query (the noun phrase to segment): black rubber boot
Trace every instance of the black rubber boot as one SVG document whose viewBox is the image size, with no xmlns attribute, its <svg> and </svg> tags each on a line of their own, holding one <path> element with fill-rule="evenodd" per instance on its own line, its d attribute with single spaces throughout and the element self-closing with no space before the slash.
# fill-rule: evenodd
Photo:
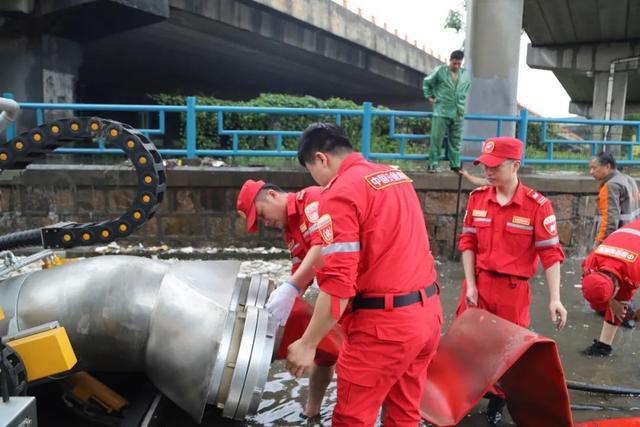
<svg viewBox="0 0 640 427">
<path fill-rule="evenodd" d="M 498 425 L 502 419 L 502 412 L 506 404 L 506 400 L 494 395 L 489 398 L 489 402 L 486 411 L 486 416 L 487 422 L 491 425 Z"/>
<path fill-rule="evenodd" d="M 596 339 L 594 339 L 592 345 L 583 350 L 582 353 L 587 356 L 593 356 L 606 357 L 611 355 L 612 351 L 612 346 L 607 344 L 603 343 Z"/>
</svg>

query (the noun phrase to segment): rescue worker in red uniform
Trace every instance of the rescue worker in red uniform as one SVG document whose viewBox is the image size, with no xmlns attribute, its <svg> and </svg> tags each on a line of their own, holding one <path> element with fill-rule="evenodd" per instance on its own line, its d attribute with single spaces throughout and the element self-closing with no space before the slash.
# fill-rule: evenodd
<svg viewBox="0 0 640 427">
<path fill-rule="evenodd" d="M 638 258 L 640 254 L 640 218 L 612 233 L 598 246 L 590 253 L 583 263 L 582 293 L 595 311 L 606 311 L 602 331 L 598 340 L 594 339 L 593 344 L 582 352 L 586 355 L 591 356 L 609 356 L 612 351 L 612 343 L 618 328 L 622 323 L 626 315 L 633 296 L 640 285 L 640 262 Z"/>
<path fill-rule="evenodd" d="M 280 327 L 285 325 L 298 295 L 302 295 L 311 284 L 315 275 L 312 261 L 306 257 L 312 245 L 311 238 L 316 226 L 321 188 L 316 186 L 306 188 L 296 193 L 287 193 L 275 185 L 261 181 L 247 180 L 242 187 L 237 199 L 237 209 L 239 214 L 246 219 L 247 232 L 256 233 L 259 220 L 266 226 L 283 230 L 283 237 L 290 251 L 292 262 L 291 277 L 275 289 L 270 295 L 265 307 L 275 319 Z M 333 377 L 336 359 L 328 355 L 319 356 L 317 356 L 309 377 L 309 398 L 300 417 L 305 418 L 313 418 L 318 416 L 326 390 Z"/>
<path fill-rule="evenodd" d="M 481 308 L 523 327 L 528 327 L 530 323 L 530 295 L 529 280 L 534 276 L 539 258 L 544 268 L 549 291 L 549 312 L 558 329 L 565 327 L 567 313 L 560 299 L 560 265 L 564 259 L 564 254 L 559 242 L 556 220 L 550 201 L 539 193 L 523 185 L 517 175 L 522 155 L 523 143 L 517 139 L 509 137 L 496 137 L 484 142 L 482 152 L 475 162 L 482 165 L 488 184 L 471 192 L 459 241 L 465 278 L 456 314 L 461 314 L 468 306 Z M 498 388 L 494 389 L 486 413 L 489 424 L 499 424 L 505 403 L 504 393 Z"/>
<path fill-rule="evenodd" d="M 307 128 L 301 137 L 297 158 L 309 171 L 316 182 L 324 187 L 320 201 L 320 211 L 314 243 L 321 243 L 322 263 L 316 274 L 320 290 L 312 319 L 302 338 L 288 346 L 287 366 L 292 375 L 301 376 L 312 364 L 316 346 L 343 313 L 342 325 L 346 336 L 337 361 L 337 399 L 332 422 L 333 427 L 373 426 L 383 403 L 385 408 L 383 424 L 387 427 L 400 426 L 415 427 L 420 421 L 419 403 L 425 383 L 427 368 L 435 352 L 439 341 L 442 317 L 438 285 L 421 207 L 410 178 L 401 171 L 390 166 L 368 162 L 359 153 L 355 153 L 343 129 L 336 124 L 318 123 Z"/>
</svg>

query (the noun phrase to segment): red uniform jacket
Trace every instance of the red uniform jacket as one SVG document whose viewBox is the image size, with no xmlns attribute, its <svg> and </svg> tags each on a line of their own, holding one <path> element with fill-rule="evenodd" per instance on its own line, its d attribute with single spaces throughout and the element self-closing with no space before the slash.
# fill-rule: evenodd
<svg viewBox="0 0 640 427">
<path fill-rule="evenodd" d="M 387 165 L 370 163 L 357 153 L 352 153 L 343 161 L 337 175 L 322 192 L 320 203 L 320 217 L 317 223 L 317 232 L 313 236 L 314 244 L 322 244 L 324 265 L 317 273 L 318 284 L 324 292 L 339 298 L 351 298 L 357 293 L 369 295 L 402 294 L 421 289 L 437 280 L 421 206 L 410 179 L 401 171 Z"/>
<path fill-rule="evenodd" d="M 518 187 L 510 202 L 501 207 L 496 198 L 496 189 L 492 186 L 479 187 L 470 194 L 458 247 L 461 252 L 468 250 L 475 252 L 475 268 L 529 279 L 535 274 L 538 256 L 545 269 L 564 260 L 564 253 L 559 242 L 556 219 L 550 201 L 539 193 L 519 183 Z"/>
<path fill-rule="evenodd" d="M 319 217 L 318 212 L 319 201 L 322 188 L 317 186 L 312 186 L 295 193 L 288 194 L 287 216 L 288 218 L 287 228 L 284 233 L 284 238 L 290 251 L 292 260 L 292 267 L 291 274 L 295 273 L 312 245 L 311 242 L 311 237 L 315 229 L 315 224 Z"/>
</svg>

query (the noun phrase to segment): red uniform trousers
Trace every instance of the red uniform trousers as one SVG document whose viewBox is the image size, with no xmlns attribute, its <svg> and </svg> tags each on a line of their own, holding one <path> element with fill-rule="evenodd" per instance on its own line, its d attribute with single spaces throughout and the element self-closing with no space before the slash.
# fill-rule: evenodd
<svg viewBox="0 0 640 427">
<path fill-rule="evenodd" d="M 391 310 L 377 309 L 360 309 L 346 316 L 343 323 L 346 338 L 340 351 L 337 364 L 337 403 L 334 409 L 332 427 L 346 427 L 373 426 L 383 403 L 385 407 L 384 422 L 385 427 L 415 427 L 421 419 L 419 406 L 426 378 L 427 368 L 435 353 L 439 342 L 442 314 L 439 298 L 437 294 L 421 302 Z"/>
<path fill-rule="evenodd" d="M 526 328 L 530 325 L 530 303 L 531 297 L 528 279 L 494 273 L 486 270 L 479 270 L 476 276 L 476 284 L 478 292 L 478 308 L 484 309 L 506 320 Z M 456 317 L 462 314 L 466 309 L 466 280 L 463 280 L 461 296 L 456 311 Z M 506 394 L 498 387 L 494 387 L 489 391 L 500 397 L 504 398 Z"/>
</svg>

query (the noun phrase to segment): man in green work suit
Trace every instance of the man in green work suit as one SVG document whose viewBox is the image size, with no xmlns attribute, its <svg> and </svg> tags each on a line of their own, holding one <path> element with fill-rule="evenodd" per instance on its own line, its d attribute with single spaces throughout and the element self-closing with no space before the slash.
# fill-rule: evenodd
<svg viewBox="0 0 640 427">
<path fill-rule="evenodd" d="M 462 51 L 456 50 L 451 53 L 449 65 L 444 64 L 437 67 L 423 80 L 423 89 L 424 95 L 433 107 L 432 125 L 429 152 L 429 171 L 436 171 L 441 152 L 443 138 L 448 132 L 448 152 L 450 169 L 456 172 L 460 171 L 460 152 L 462 144 L 462 133 L 466 96 L 471 85 L 470 79 L 466 70 L 461 67 L 464 56 Z"/>
</svg>

